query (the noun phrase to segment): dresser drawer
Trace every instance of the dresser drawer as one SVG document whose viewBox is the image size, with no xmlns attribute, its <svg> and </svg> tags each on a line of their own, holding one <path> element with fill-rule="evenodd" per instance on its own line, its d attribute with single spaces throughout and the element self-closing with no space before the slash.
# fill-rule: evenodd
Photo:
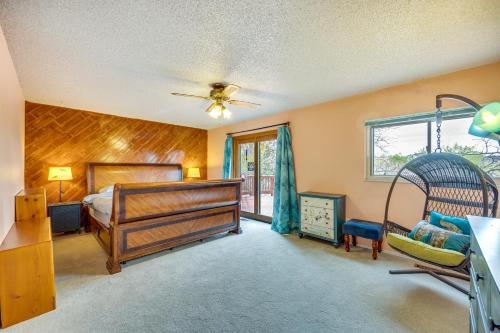
<svg viewBox="0 0 500 333">
<path fill-rule="evenodd" d="M 492 279 L 490 288 L 491 290 L 491 299 L 490 312 L 488 314 L 488 318 L 486 318 L 487 322 L 486 321 L 486 326 L 488 326 L 489 322 L 489 320 L 492 320 L 494 324 L 499 325 L 500 325 L 500 293 L 496 286 L 495 282 Z M 498 328 L 493 331 L 496 332 L 500 332 L 500 328 L 499 330 Z"/>
<path fill-rule="evenodd" d="M 482 316 L 480 308 L 480 304 L 476 298 L 477 294 L 475 292 L 473 288 L 471 288 L 471 296 L 469 313 L 470 325 L 470 332 L 475 333 L 484 333 L 489 332 L 485 325 L 484 319 Z"/>
<path fill-rule="evenodd" d="M 334 205 L 334 201 L 331 199 L 324 198 L 306 197 L 301 197 L 301 208 L 310 207 L 325 208 L 329 209 L 333 209 Z"/>
<path fill-rule="evenodd" d="M 301 224 L 301 231 L 307 233 L 325 238 L 329 239 L 333 239 L 335 238 L 334 231 L 331 229 L 324 228 L 309 224 L 305 223 Z"/>
<path fill-rule="evenodd" d="M 474 318 L 471 319 L 471 332 L 495 332 L 500 333 L 500 295 L 498 284 L 500 277 L 499 271 L 500 259 L 498 253 L 500 246 L 500 219 L 472 216 L 467 216 L 471 229 L 470 262 L 471 306 L 470 313 Z"/>
<path fill-rule="evenodd" d="M 471 283 L 476 289 L 479 294 L 478 298 L 486 313 L 489 313 L 490 307 L 490 302 L 489 298 L 490 292 L 490 279 L 491 279 L 485 259 L 476 241 L 474 235 L 471 238 L 471 262 L 470 275 Z"/>
<path fill-rule="evenodd" d="M 309 207 L 304 207 L 301 211 L 301 221 L 305 223 L 311 224 L 317 226 L 331 229 L 334 223 L 334 212 L 332 209 L 312 207 L 308 206 Z"/>
<path fill-rule="evenodd" d="M 473 333 L 477 332 L 477 318 L 479 311 L 478 309 L 477 296 L 475 289 L 471 283 L 470 294 L 470 301 L 469 314 L 470 332 Z"/>
<path fill-rule="evenodd" d="M 487 320 L 487 313 L 486 306 L 488 303 L 487 295 L 479 292 L 478 283 L 474 277 L 477 274 L 472 266 L 470 270 L 471 278 L 471 287 L 470 294 L 471 298 L 470 305 L 470 314 L 475 316 L 471 321 L 471 326 L 474 325 L 475 329 L 470 332 L 488 332 L 488 329 L 486 328 Z"/>
<path fill-rule="evenodd" d="M 491 331 L 487 328 L 487 323 L 485 323 L 483 318 L 479 313 L 478 316 L 476 318 L 477 322 L 476 323 L 476 331 L 474 332 L 481 333 L 487 333 Z"/>
</svg>

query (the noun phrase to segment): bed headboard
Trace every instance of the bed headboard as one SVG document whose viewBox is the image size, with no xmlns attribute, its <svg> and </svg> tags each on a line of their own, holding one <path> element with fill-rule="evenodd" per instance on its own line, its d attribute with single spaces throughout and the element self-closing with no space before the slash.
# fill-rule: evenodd
<svg viewBox="0 0 500 333">
<path fill-rule="evenodd" d="M 183 172 L 181 164 L 149 163 L 96 163 L 92 162 L 87 164 L 87 187 L 88 193 L 95 193 L 101 188 L 110 185 L 118 183 L 156 182 L 183 181 Z"/>
</svg>

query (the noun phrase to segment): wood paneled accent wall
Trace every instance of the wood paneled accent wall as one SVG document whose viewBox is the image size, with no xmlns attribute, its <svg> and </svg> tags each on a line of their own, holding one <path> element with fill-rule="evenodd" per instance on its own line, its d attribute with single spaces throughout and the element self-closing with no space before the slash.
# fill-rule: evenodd
<svg viewBox="0 0 500 333">
<path fill-rule="evenodd" d="M 86 195 L 86 162 L 182 163 L 185 174 L 188 167 L 200 167 L 202 179 L 206 179 L 207 171 L 207 131 L 200 129 L 127 118 L 61 107 L 26 102 L 25 172 L 26 187 L 46 187 L 48 203 L 58 201 L 59 183 L 47 181 L 49 166 L 72 166 L 73 181 L 63 181 L 64 193 L 63 201 L 80 200 Z"/>
</svg>

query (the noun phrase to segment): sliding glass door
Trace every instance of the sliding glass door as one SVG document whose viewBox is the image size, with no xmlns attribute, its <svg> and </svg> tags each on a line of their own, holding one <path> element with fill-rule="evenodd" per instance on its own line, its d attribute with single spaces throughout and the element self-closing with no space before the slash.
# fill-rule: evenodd
<svg viewBox="0 0 500 333">
<path fill-rule="evenodd" d="M 234 176 L 243 178 L 242 191 L 241 208 L 243 216 L 263 221 L 270 222 L 272 218 L 273 208 L 274 178 L 274 174 L 276 154 L 276 131 L 234 137 L 234 151 L 237 152 L 234 156 L 235 174 Z"/>
<path fill-rule="evenodd" d="M 243 178 L 244 181 L 241 188 L 242 194 L 241 208 L 242 212 L 250 213 L 254 213 L 256 200 L 255 199 L 256 195 L 255 178 L 255 142 L 250 142 L 248 143 L 242 143 L 238 145 L 239 157 L 239 174 L 236 176 Z"/>
</svg>

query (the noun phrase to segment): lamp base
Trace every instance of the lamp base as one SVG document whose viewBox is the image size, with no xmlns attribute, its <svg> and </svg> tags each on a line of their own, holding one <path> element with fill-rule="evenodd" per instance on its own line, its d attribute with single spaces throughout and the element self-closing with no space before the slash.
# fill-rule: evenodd
<svg viewBox="0 0 500 333">
<path fill-rule="evenodd" d="M 59 195 L 59 202 L 62 202 L 63 191 L 62 186 L 62 180 L 58 181 L 60 182 Z"/>
</svg>

